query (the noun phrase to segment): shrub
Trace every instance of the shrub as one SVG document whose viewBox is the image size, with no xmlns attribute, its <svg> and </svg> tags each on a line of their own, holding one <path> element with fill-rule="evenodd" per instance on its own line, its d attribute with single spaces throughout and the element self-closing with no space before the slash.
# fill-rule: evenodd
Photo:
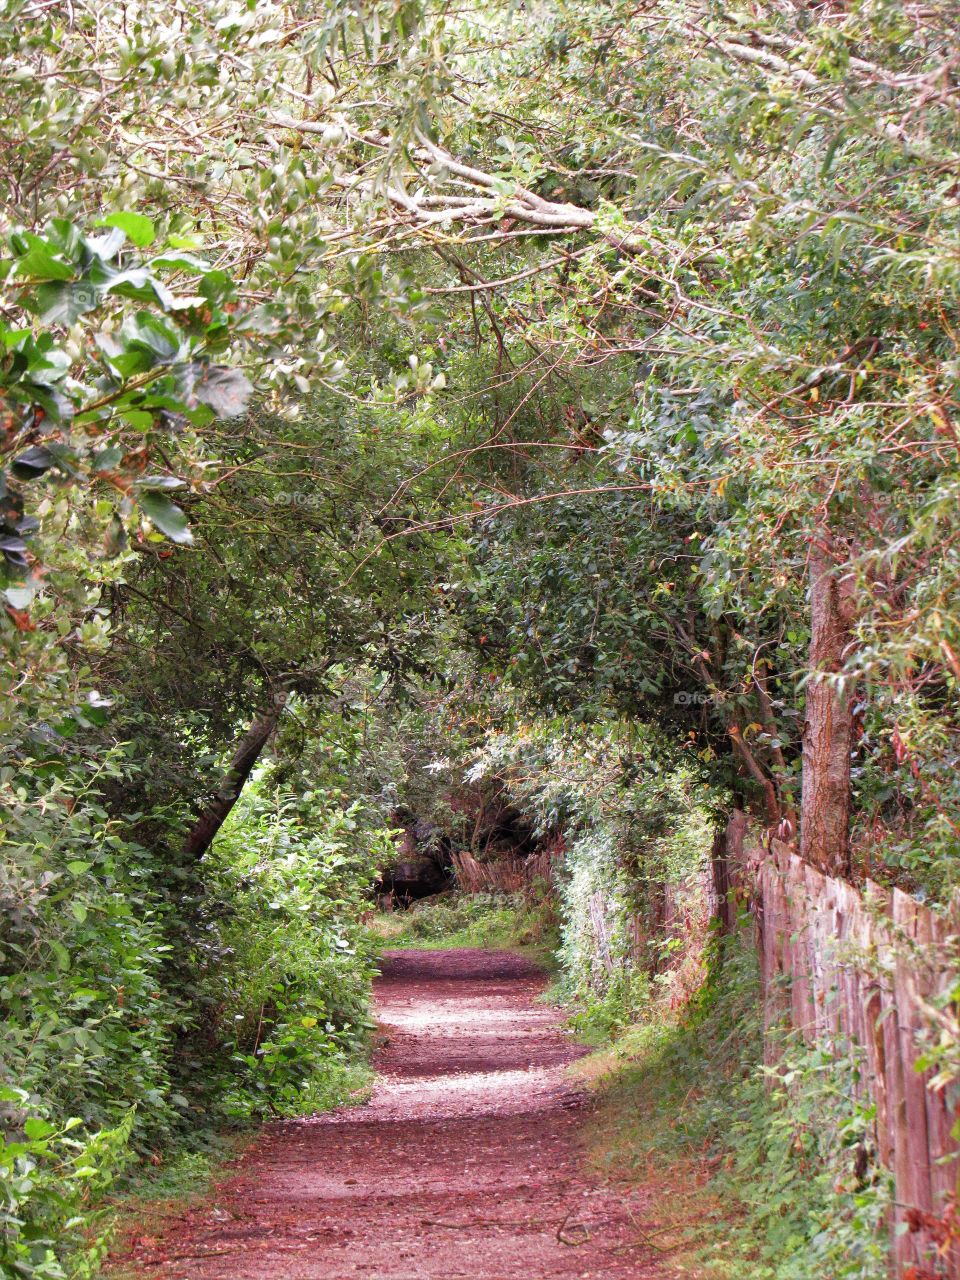
<svg viewBox="0 0 960 1280">
<path fill-rule="evenodd" d="M 463 947 L 502 946 L 516 945 L 528 924 L 528 906 L 523 896 L 492 893 L 453 894 L 424 901 L 403 912 L 386 917 L 386 927 L 383 932 L 390 945 Z M 395 922 L 400 926 L 396 929 L 390 926 Z"/>
<path fill-rule="evenodd" d="M 41 1116 L 26 1091 L 7 1086 L 0 1089 L 0 1101 L 8 1110 L 8 1118 L 19 1116 L 9 1137 L 0 1142 L 0 1274 L 31 1280 L 65 1280 L 64 1253 L 72 1253 L 69 1275 L 77 1280 L 93 1274 L 104 1249 L 92 1231 L 97 1217 L 90 1205 L 107 1189 L 129 1158 L 127 1148 L 134 1117 L 132 1109 L 116 1127 L 84 1136 L 79 1117 L 58 1125 Z"/>
<path fill-rule="evenodd" d="M 623 1028 L 641 1014 L 649 998 L 653 977 L 673 963 L 659 916 L 667 892 L 683 885 L 703 904 L 702 882 L 712 838 L 703 789 L 687 767 L 641 763 L 647 753 L 653 754 L 657 736 L 643 726 L 604 721 L 588 726 L 560 716 L 554 720 L 490 734 L 468 776 L 473 781 L 492 775 L 504 782 L 514 802 L 539 835 L 559 835 L 564 857 L 554 871 L 560 934 L 561 995 L 576 1007 L 575 1020 L 581 1030 L 606 1035 Z"/>
<path fill-rule="evenodd" d="M 681 1215 L 697 1224 L 686 1240 L 705 1274 L 723 1280 L 806 1280 L 815 1275 L 847 1280 L 888 1280 L 889 1235 L 885 1216 L 891 1202 L 890 1176 L 880 1167 L 872 1140 L 872 1110 L 857 1100 L 855 1086 L 861 1063 L 846 1044 L 806 1045 L 797 1034 L 781 1035 L 774 1066 L 764 1062 L 763 1016 L 757 962 L 747 937 L 711 940 L 709 974 L 698 995 L 679 1014 L 648 1019 L 628 1029 L 615 1046 L 614 1070 L 603 1085 L 596 1143 L 607 1161 L 637 1169 L 654 1162 L 661 1180 L 670 1162 L 692 1162 L 700 1172 L 684 1171 L 694 1197 L 706 1197 Z"/>
<path fill-rule="evenodd" d="M 362 919 L 368 907 L 368 891 L 382 856 L 390 851 L 388 831 L 367 828 L 359 805 L 346 810 L 328 806 L 311 792 L 298 796 L 255 784 L 234 811 L 205 863 L 208 895 L 204 914 L 218 934 L 220 950 L 207 967 L 207 1000 L 216 1013 L 211 1033 L 220 1041 L 225 1111 L 231 1115 L 304 1112 L 326 1104 L 359 1082 L 351 1065 L 366 1044 L 374 949 Z"/>
<path fill-rule="evenodd" d="M 358 810 L 322 804 L 311 794 L 278 793 L 261 780 L 251 784 L 207 858 L 186 866 L 162 839 L 163 822 L 153 814 L 154 847 L 129 839 L 130 824 L 111 817 L 102 798 L 103 782 L 125 778 L 124 752 L 117 748 L 88 776 L 82 757 L 57 762 L 56 772 L 0 770 L 0 799 L 6 801 L 0 871 L 0 989 L 4 1018 L 0 1087 L 3 1273 L 39 1280 L 79 1274 L 98 1253 L 96 1201 L 109 1182 L 141 1154 L 192 1143 L 213 1123 L 324 1108 L 361 1085 L 373 951 L 361 921 L 370 883 L 388 836 Z"/>
</svg>

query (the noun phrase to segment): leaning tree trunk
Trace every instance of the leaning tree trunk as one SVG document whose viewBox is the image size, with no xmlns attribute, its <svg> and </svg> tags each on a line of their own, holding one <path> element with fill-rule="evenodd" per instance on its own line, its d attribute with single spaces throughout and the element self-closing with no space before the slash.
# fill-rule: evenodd
<svg viewBox="0 0 960 1280">
<path fill-rule="evenodd" d="M 754 780 L 764 796 L 764 810 L 765 820 L 770 832 L 775 834 L 781 819 L 781 808 L 775 783 L 760 765 L 744 738 L 740 726 L 732 724 L 726 729 L 742 773 Z"/>
<path fill-rule="evenodd" d="M 810 549 L 809 567 L 811 630 L 802 750 L 802 792 L 800 830 L 800 855 L 828 875 L 843 876 L 849 872 L 849 834 L 851 799 L 851 755 L 853 747 L 853 690 L 828 678 L 841 671 L 854 620 L 854 590 L 852 577 L 839 575 L 835 540 L 826 528 L 817 530 Z"/>
<path fill-rule="evenodd" d="M 285 692 L 275 695 L 269 708 L 255 720 L 239 743 L 217 790 L 199 816 L 184 844 L 184 852 L 193 859 L 199 859 L 209 848 L 240 795 L 244 785 L 263 748 L 275 730 L 286 699 Z"/>
</svg>

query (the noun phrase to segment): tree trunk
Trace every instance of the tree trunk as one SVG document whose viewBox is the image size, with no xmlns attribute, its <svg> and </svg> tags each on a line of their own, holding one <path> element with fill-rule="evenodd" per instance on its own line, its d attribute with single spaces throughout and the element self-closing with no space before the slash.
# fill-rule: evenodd
<svg viewBox="0 0 960 1280">
<path fill-rule="evenodd" d="M 781 810 L 776 787 L 772 779 L 759 764 L 743 737 L 742 731 L 738 725 L 732 724 L 727 727 L 727 732 L 743 773 L 753 779 L 761 790 L 764 797 L 764 815 L 767 826 L 773 831 L 777 828 L 781 818 Z"/>
<path fill-rule="evenodd" d="M 240 795 L 244 785 L 263 748 L 275 730 L 286 699 L 286 693 L 275 694 L 270 708 L 254 721 L 238 745 L 228 768 L 216 792 L 198 818 L 184 843 L 184 852 L 193 859 L 199 859 L 209 848 Z"/>
<path fill-rule="evenodd" d="M 722 933 L 727 934 L 734 932 L 740 907 L 740 893 L 743 883 L 743 854 L 748 825 L 748 816 L 743 810 L 734 809 L 723 827 L 718 827 L 715 832 L 711 858 L 712 880 L 712 915 L 718 923 Z"/>
<path fill-rule="evenodd" d="M 811 545 L 809 564 L 811 627 L 802 752 L 802 790 L 800 832 L 800 855 L 826 874 L 844 877 L 849 871 L 849 832 L 851 797 L 851 755 L 853 747 L 852 690 L 826 678 L 842 669 L 845 650 L 850 641 L 854 612 L 854 589 L 852 577 L 840 577 L 837 567 L 838 559 L 834 539 L 827 529 L 819 528 Z"/>
</svg>

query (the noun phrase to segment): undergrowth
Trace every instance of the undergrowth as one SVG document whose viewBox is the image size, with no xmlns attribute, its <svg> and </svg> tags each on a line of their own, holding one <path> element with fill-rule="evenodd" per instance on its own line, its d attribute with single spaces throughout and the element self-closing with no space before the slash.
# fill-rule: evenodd
<svg viewBox="0 0 960 1280">
<path fill-rule="evenodd" d="M 106 1211 L 108 1226 L 104 1234 L 121 1246 L 127 1240 L 148 1238 L 160 1234 L 171 1212 L 181 1212 L 185 1206 L 198 1202 L 211 1193 L 218 1177 L 224 1173 L 230 1161 L 238 1155 L 247 1140 L 244 1133 L 209 1130 L 197 1136 L 195 1146 L 140 1172 L 135 1180 L 128 1185 L 123 1195 L 115 1198 Z M 108 1267 L 109 1280 L 136 1280 L 136 1273 L 121 1263 Z"/>
<path fill-rule="evenodd" d="M 533 903 L 521 894 L 478 893 L 474 894 L 450 894 L 426 900 L 402 911 L 382 912 L 374 920 L 373 929 L 385 946 L 430 950 L 452 948 L 487 948 L 520 949 L 533 953 L 543 963 L 552 965 L 557 941 L 555 918 L 549 901 Z"/>
<path fill-rule="evenodd" d="M 369 996 L 375 949 L 362 922 L 370 884 L 389 837 L 359 805 L 345 807 L 308 792 L 287 792 L 258 776 L 249 785 L 206 857 L 191 869 L 176 906 L 154 886 L 160 855 L 118 840 L 103 844 L 95 862 L 76 857 L 89 832 L 69 804 L 37 818 L 36 842 L 58 818 L 57 846 L 45 852 L 44 893 L 30 891 L 27 854 L 21 851 L 14 892 L 0 874 L 0 903 L 23 903 L 5 912 L 0 930 L 0 998 L 5 1019 L 0 1060 L 0 1275 L 33 1280 L 83 1280 L 94 1273 L 107 1248 L 108 1198 L 140 1185 L 175 1152 L 203 1151 L 212 1130 L 248 1127 L 264 1118 L 322 1111 L 357 1096 L 368 1086 Z"/>
<path fill-rule="evenodd" d="M 598 1077 L 600 1105 L 591 1142 L 595 1161 L 642 1180 L 656 1173 L 661 1199 L 664 1179 L 677 1183 L 676 1215 L 657 1225 L 658 1246 L 675 1262 L 678 1272 L 725 1280 L 821 1280 L 887 1280 L 889 1237 L 884 1220 L 892 1196 L 889 1175 L 879 1166 L 871 1138 L 873 1112 L 853 1096 L 859 1064 L 845 1046 L 807 1045 L 793 1033 L 782 1035 L 773 1067 L 764 1064 L 759 985 L 755 958 L 746 946 L 730 941 L 714 950 L 711 972 L 699 995 L 683 1013 L 670 1019 L 651 1013 L 580 1070 Z"/>
</svg>

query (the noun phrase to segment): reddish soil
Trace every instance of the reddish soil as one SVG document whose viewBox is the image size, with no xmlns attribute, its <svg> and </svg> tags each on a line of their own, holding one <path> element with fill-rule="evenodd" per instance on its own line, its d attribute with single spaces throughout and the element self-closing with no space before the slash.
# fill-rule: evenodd
<svg viewBox="0 0 960 1280">
<path fill-rule="evenodd" d="M 233 1176 L 218 1189 L 215 1199 L 174 1218 L 159 1239 L 138 1239 L 121 1263 L 139 1277 L 211 1280 L 552 1280 L 556 1277 L 590 1277 L 594 1280 L 665 1280 L 651 1249 L 639 1243 L 650 1209 L 643 1192 L 603 1183 L 582 1165 L 578 1136 L 589 1103 L 566 1078 L 565 1067 L 583 1052 L 564 1033 L 554 1010 L 535 1000 L 544 985 L 538 970 L 510 952 L 389 952 L 377 987 L 376 1010 L 387 1042 L 376 1060 L 380 1076 L 369 1104 L 314 1118 L 273 1125 L 243 1158 Z"/>
</svg>

